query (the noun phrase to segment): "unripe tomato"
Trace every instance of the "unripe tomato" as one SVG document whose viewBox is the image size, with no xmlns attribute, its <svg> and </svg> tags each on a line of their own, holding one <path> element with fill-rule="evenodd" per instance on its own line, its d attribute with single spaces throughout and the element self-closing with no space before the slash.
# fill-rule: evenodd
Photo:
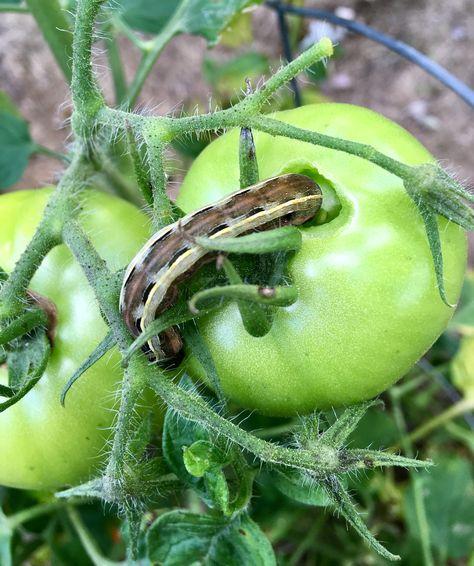
<svg viewBox="0 0 474 566">
<path fill-rule="evenodd" d="M 50 252 L 41 265 L 31 283 L 30 288 L 53 301 L 57 307 L 58 319 L 52 354 L 45 373 L 40 380 L 24 398 L 0 414 L 0 484 L 19 488 L 52 489 L 84 481 L 103 464 L 107 441 L 110 437 L 118 399 L 116 394 L 123 376 L 118 353 L 114 350 L 106 355 L 80 378 L 68 393 L 65 408 L 60 405 L 60 393 L 68 379 L 104 337 L 107 330 L 92 291 L 79 265 L 63 244 Z M 91 191 L 80 217 L 80 222 L 94 245 L 113 272 L 126 265 L 149 234 L 149 224 L 146 216 L 133 206 L 115 197 Z M 7 194 L 0 197 L 0 266 L 7 271 L 11 270 L 33 234 L 52 190 L 40 189 Z M 0 380 L 6 381 L 6 369 L 0 367 Z"/>
<path fill-rule="evenodd" d="M 239 405 L 269 415 L 282 416 L 306 413 L 315 409 L 347 405 L 376 396 L 400 378 L 432 344 L 443 331 L 453 311 L 442 302 L 437 288 L 432 256 L 421 216 L 404 189 L 400 179 L 366 160 L 337 151 L 285 138 L 254 132 L 260 176 L 261 180 L 287 172 L 304 173 L 314 178 L 322 186 L 327 214 L 326 223 L 316 225 L 310 221 L 302 227 L 303 246 L 288 263 L 289 274 L 299 293 L 298 301 L 290 307 L 278 309 L 270 332 L 264 337 L 253 338 L 244 329 L 236 304 L 230 304 L 199 320 L 199 327 L 212 355 L 225 393 Z M 433 157 L 416 139 L 395 123 L 365 108 L 342 104 L 327 103 L 307 106 L 276 114 L 275 118 L 306 129 L 367 144 L 404 163 L 414 165 L 433 161 Z M 210 203 L 239 188 L 238 131 L 231 131 L 209 145 L 193 164 L 183 183 L 177 203 L 186 213 Z M 458 226 L 439 217 L 439 225 L 445 264 L 444 275 L 449 300 L 454 303 L 459 296 L 466 262 L 466 236 Z M 203 370 L 196 359 L 190 355 L 187 366 L 193 376 L 203 377 Z"/>
</svg>

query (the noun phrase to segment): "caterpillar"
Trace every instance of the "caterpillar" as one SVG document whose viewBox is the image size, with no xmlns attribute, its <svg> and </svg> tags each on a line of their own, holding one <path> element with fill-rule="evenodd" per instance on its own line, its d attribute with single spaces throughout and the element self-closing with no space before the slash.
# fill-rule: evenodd
<svg viewBox="0 0 474 566">
<path fill-rule="evenodd" d="M 178 295 L 178 285 L 193 274 L 205 263 L 212 260 L 215 254 L 194 243 L 192 237 L 205 236 L 214 239 L 236 237 L 255 231 L 267 230 L 289 224 L 299 225 L 313 217 L 321 206 L 322 195 L 320 187 L 308 176 L 300 174 L 283 174 L 263 181 L 233 193 L 210 205 L 202 208 L 161 229 L 151 237 L 130 263 L 125 273 L 120 296 L 120 311 L 126 325 L 134 337 L 139 336 L 151 322 L 176 302 Z M 148 341 L 149 355 L 157 359 L 171 358 L 177 354 L 183 345 L 177 328 L 171 327 Z"/>
</svg>

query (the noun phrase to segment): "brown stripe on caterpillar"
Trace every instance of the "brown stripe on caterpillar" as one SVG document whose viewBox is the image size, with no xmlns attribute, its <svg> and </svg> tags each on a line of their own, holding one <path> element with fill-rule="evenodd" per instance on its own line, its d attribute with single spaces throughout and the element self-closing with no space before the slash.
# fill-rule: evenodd
<svg viewBox="0 0 474 566">
<path fill-rule="evenodd" d="M 237 237 L 250 232 L 269 229 L 289 224 L 298 225 L 313 217 L 320 208 L 322 196 L 319 186 L 309 177 L 299 174 L 287 174 L 269 179 L 231 194 L 214 203 L 187 215 L 178 221 L 160 230 L 146 243 L 127 268 L 121 289 L 120 308 L 124 320 L 132 335 L 136 337 L 158 316 L 173 305 L 178 296 L 178 284 L 192 275 L 204 263 L 215 257 L 215 253 L 205 250 L 193 242 L 193 237 L 204 236 L 215 238 Z M 181 341 L 176 328 L 170 328 L 148 341 L 148 348 L 157 359 L 172 357 L 181 349 Z"/>
</svg>

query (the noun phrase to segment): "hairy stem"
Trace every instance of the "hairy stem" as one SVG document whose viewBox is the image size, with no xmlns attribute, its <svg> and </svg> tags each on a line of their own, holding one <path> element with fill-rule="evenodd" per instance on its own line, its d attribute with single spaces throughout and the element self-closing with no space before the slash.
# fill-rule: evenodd
<svg viewBox="0 0 474 566">
<path fill-rule="evenodd" d="M 94 0 L 86 1 L 78 1 L 76 14 L 73 47 L 73 59 L 71 89 L 74 111 L 72 119 L 72 126 L 73 132 L 83 143 L 87 144 L 92 136 L 94 128 L 94 118 L 97 112 L 106 104 L 94 76 L 92 68 L 92 50 L 94 23 L 104 0 Z"/>
</svg>

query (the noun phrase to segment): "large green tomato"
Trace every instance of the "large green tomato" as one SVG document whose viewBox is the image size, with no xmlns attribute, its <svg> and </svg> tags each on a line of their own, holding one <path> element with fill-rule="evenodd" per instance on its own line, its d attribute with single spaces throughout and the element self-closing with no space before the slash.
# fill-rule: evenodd
<svg viewBox="0 0 474 566">
<path fill-rule="evenodd" d="M 119 356 L 116 351 L 108 354 L 81 377 L 69 392 L 64 409 L 59 403 L 60 393 L 67 380 L 106 334 L 107 328 L 101 316 L 92 291 L 79 265 L 65 246 L 60 246 L 47 255 L 29 287 L 55 302 L 58 312 L 58 321 L 53 351 L 45 373 L 32 390 L 19 402 L 0 414 L 0 484 L 21 488 L 52 489 L 86 480 L 103 462 L 104 450 L 109 437 L 117 403 L 116 392 L 122 376 Z M 87 197 L 81 223 L 92 242 L 113 272 L 125 266 L 150 234 L 146 216 L 131 205 L 117 198 L 92 191 Z M 34 232 L 51 191 L 51 189 L 11 193 L 0 197 L 0 266 L 7 271 L 11 270 Z M 6 368 L 0 368 L 0 379 L 6 379 Z"/>
<path fill-rule="evenodd" d="M 300 297 L 291 307 L 278 309 L 271 331 L 264 337 L 254 338 L 244 330 L 236 304 L 230 304 L 198 322 L 213 358 L 225 393 L 239 405 L 270 415 L 281 416 L 306 413 L 314 409 L 348 405 L 377 395 L 401 377 L 432 344 L 446 326 L 453 311 L 441 301 L 437 288 L 432 259 L 423 223 L 417 210 L 405 191 L 400 179 L 367 161 L 347 154 L 301 142 L 254 132 L 261 180 L 287 172 L 307 173 L 321 184 L 329 214 L 327 223 L 302 227 L 303 246 L 289 263 L 289 272 Z M 362 107 L 328 103 L 308 106 L 277 114 L 278 119 L 303 128 L 367 144 L 396 159 L 413 166 L 434 160 L 427 150 L 405 130 L 382 116 Z M 187 212 L 208 204 L 239 187 L 238 148 L 238 131 L 231 131 L 208 146 L 191 167 L 179 194 L 178 205 Z M 449 300 L 454 303 L 459 296 L 466 260 L 466 236 L 459 227 L 440 218 L 439 222 L 445 265 L 445 283 Z M 202 377 L 203 371 L 196 359 L 190 356 L 187 368 L 193 376 Z M 334 205 L 334 194 L 339 201 L 340 209 Z"/>
</svg>

